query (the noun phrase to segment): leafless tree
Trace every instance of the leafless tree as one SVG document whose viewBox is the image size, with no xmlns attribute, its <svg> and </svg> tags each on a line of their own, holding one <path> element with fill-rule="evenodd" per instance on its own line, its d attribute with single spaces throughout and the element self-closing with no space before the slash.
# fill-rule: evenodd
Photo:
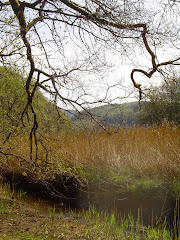
<svg viewBox="0 0 180 240">
<path fill-rule="evenodd" d="M 88 85 L 97 79 L 101 79 L 105 77 L 111 66 L 107 56 L 110 52 L 119 56 L 119 64 L 121 64 L 121 57 L 125 56 L 132 61 L 134 61 L 135 54 L 144 54 L 149 60 L 148 65 L 144 67 L 144 61 L 132 69 L 130 76 L 133 85 L 139 92 L 139 99 L 142 99 L 142 95 L 145 90 L 140 78 L 140 74 L 150 80 L 155 73 L 162 75 L 166 75 L 170 65 L 179 66 L 180 62 L 179 47 L 179 30 L 178 25 L 179 21 L 178 17 L 179 13 L 179 1 L 162 0 L 158 2 L 154 1 L 120 0 L 76 0 L 72 1 L 66 0 L 31 0 L 27 1 L 12 0 L 8 1 L 0 1 L 0 25 L 1 29 L 0 50 L 1 64 L 15 66 L 24 70 L 28 74 L 25 86 L 27 94 L 27 104 L 22 114 L 21 121 L 28 108 L 30 109 L 34 117 L 34 122 L 31 133 L 31 139 L 36 137 L 35 133 L 38 126 L 34 109 L 32 104 L 34 95 L 39 87 L 46 93 L 50 95 L 56 102 L 60 101 L 64 104 L 69 104 L 76 108 L 78 107 L 85 108 L 85 103 L 90 103 L 105 102 L 109 101 L 108 96 L 108 92 L 113 86 L 107 85 L 104 95 L 100 95 L 98 100 L 91 95 L 92 88 Z M 86 79 L 91 73 L 93 77 Z M 33 84 L 33 88 L 29 87 Z"/>
</svg>

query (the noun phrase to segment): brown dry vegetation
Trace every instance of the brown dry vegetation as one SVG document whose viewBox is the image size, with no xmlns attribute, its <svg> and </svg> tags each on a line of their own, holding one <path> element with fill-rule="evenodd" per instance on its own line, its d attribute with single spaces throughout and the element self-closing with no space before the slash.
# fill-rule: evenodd
<svg viewBox="0 0 180 240">
<path fill-rule="evenodd" d="M 129 168 L 136 172 L 144 174 L 147 172 L 152 172 L 170 174 L 180 174 L 180 127 L 166 125 L 161 127 L 139 128 L 134 127 L 127 129 L 121 129 L 118 133 L 110 134 L 102 131 L 100 132 L 92 132 L 82 133 L 78 135 L 66 136 L 66 139 L 63 139 L 65 144 L 61 144 L 62 151 L 66 151 L 72 155 L 72 160 L 76 163 L 83 165 L 84 167 L 89 166 L 93 166 L 101 168 L 115 167 L 119 170 Z"/>
<path fill-rule="evenodd" d="M 115 134 L 112 129 L 107 132 L 105 131 L 83 131 L 67 133 L 56 135 L 47 135 L 43 137 L 39 135 L 38 146 L 38 158 L 36 165 L 40 167 L 39 174 L 43 172 L 47 176 L 52 176 L 53 173 L 68 172 L 72 174 L 81 173 L 76 169 L 83 170 L 94 168 L 101 171 L 110 168 L 114 168 L 118 170 L 129 169 L 132 175 L 162 174 L 166 176 L 180 175 L 180 127 L 175 125 L 165 124 L 161 126 L 157 126 L 140 128 L 134 127 L 121 129 Z M 11 155 L 2 158 L 1 165 L 6 168 L 11 169 L 14 171 L 22 171 L 25 175 L 29 173 L 29 165 L 31 170 L 35 169 L 37 170 L 31 162 L 29 155 L 29 145 L 28 138 L 23 136 L 12 138 L 10 142 L 2 149 L 23 157 L 23 159 Z"/>
</svg>

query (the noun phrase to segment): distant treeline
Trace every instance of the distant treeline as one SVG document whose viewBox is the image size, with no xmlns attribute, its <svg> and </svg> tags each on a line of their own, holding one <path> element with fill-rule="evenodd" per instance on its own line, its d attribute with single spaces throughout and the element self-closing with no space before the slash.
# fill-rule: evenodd
<svg viewBox="0 0 180 240">
<path fill-rule="evenodd" d="M 147 125 L 160 124 L 165 121 L 168 122 L 172 122 L 176 124 L 180 124 L 180 78 L 170 80 L 163 84 L 159 88 L 155 88 L 148 92 L 147 101 L 136 102 L 132 102 L 120 104 L 111 104 L 93 108 L 91 109 L 87 109 L 87 111 L 77 112 L 73 110 L 67 111 L 65 113 L 76 125 L 80 126 L 89 127 L 97 127 L 98 125 L 109 126 L 115 125 L 130 126 L 135 125 L 140 126 Z"/>
</svg>

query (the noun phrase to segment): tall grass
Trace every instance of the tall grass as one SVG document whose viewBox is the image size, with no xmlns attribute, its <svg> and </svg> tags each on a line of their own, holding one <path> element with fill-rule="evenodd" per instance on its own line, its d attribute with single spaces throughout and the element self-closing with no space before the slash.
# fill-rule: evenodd
<svg viewBox="0 0 180 240">
<path fill-rule="evenodd" d="M 163 126 L 157 126 L 146 128 L 140 128 L 132 127 L 128 129 L 123 128 L 117 133 L 113 133 L 113 129 L 110 134 L 104 131 L 93 131 L 81 132 L 59 136 L 53 136 L 56 140 L 49 140 L 49 144 L 51 147 L 51 153 L 50 158 L 54 161 L 63 162 L 70 166 L 80 166 L 83 168 L 91 168 L 93 167 L 99 169 L 115 168 L 119 170 L 126 169 L 130 169 L 133 174 L 145 174 L 152 173 L 170 175 L 178 175 L 180 172 L 180 128 L 176 126 L 165 125 Z"/>
<path fill-rule="evenodd" d="M 92 130 L 86 131 L 82 131 L 56 135 L 47 134 L 46 136 L 38 135 L 38 156 L 37 165 L 43 167 L 47 170 L 54 171 L 55 168 L 66 171 L 70 170 L 83 169 L 95 168 L 98 170 L 104 170 L 110 168 L 114 168 L 118 170 L 129 169 L 132 174 L 138 174 L 142 175 L 151 174 L 161 174 L 169 176 L 180 175 L 180 127 L 174 125 L 167 124 L 160 126 L 147 127 L 139 128 L 135 127 L 118 129 L 120 130 L 114 134 L 114 129 L 107 130 L 109 132 Z M 3 151 L 8 151 L 16 155 L 22 156 L 24 158 L 19 158 L 11 155 L 5 157 L 7 158 L 0 163 L 8 167 L 12 166 L 13 170 L 23 168 L 28 170 L 29 168 L 28 162 L 31 162 L 29 155 L 29 146 L 28 137 L 23 136 L 12 138 L 8 144 L 4 147 Z"/>
</svg>

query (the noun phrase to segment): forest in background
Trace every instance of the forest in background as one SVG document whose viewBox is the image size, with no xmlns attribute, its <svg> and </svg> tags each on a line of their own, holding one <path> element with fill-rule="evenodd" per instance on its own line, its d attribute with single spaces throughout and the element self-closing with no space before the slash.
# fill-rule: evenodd
<svg viewBox="0 0 180 240">
<path fill-rule="evenodd" d="M 85 111 L 77 112 L 74 110 L 66 110 L 62 109 L 54 102 L 44 97 L 40 90 L 36 92 L 33 104 L 35 108 L 39 130 L 49 133 L 62 131 L 66 131 L 70 128 L 78 128 L 82 129 L 87 128 L 91 129 L 101 128 L 101 126 L 109 127 L 142 126 L 149 126 L 155 124 L 160 124 L 165 121 L 180 124 L 180 82 L 178 78 L 177 79 L 173 79 L 167 84 L 163 84 L 158 88 L 155 89 L 148 94 L 148 101 L 134 102 L 129 102 L 121 104 L 111 104 L 84 110 Z M 8 135 L 12 131 L 19 129 L 23 130 L 23 126 L 27 126 L 24 131 L 31 128 L 32 113 L 28 113 L 23 117 L 23 111 L 26 106 L 26 94 L 24 86 L 26 80 L 17 71 L 4 67 L 0 67 L 0 78 L 1 82 L 0 91 L 0 103 L 1 133 Z"/>
<path fill-rule="evenodd" d="M 168 122 L 172 122 L 175 124 L 180 124 L 180 78 L 172 79 L 167 83 L 163 84 L 159 87 L 154 89 L 148 93 L 147 97 L 147 101 L 133 102 L 128 102 L 120 104 L 110 104 L 85 110 L 85 111 L 77 112 L 74 110 L 70 110 L 64 112 L 74 123 L 76 125 L 81 128 L 97 128 L 103 126 L 117 126 L 122 127 L 133 126 L 151 126 L 154 124 L 161 124 L 165 121 Z"/>
</svg>

